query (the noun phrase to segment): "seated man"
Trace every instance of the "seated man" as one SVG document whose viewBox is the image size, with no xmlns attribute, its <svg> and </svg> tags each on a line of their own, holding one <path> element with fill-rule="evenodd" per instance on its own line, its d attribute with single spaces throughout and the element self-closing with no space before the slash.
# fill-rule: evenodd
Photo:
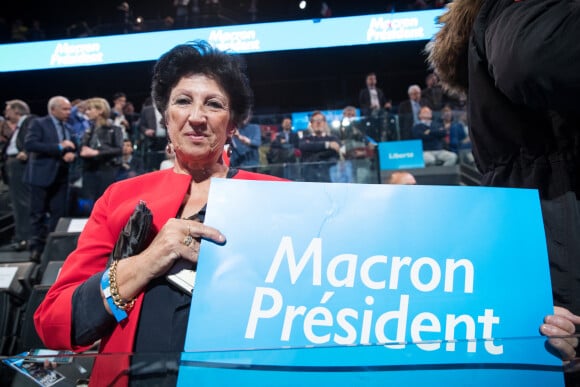
<svg viewBox="0 0 580 387">
<path fill-rule="evenodd" d="M 474 160 L 471 141 L 468 132 L 467 117 L 465 111 L 461 112 L 459 121 L 452 121 L 449 130 L 449 150 L 450 150 L 458 154 L 460 163 L 463 163 L 474 166 Z M 447 106 L 442 109 L 442 116 L 444 124 L 445 124 L 446 117 L 452 116 L 453 114 L 450 108 Z"/>
<path fill-rule="evenodd" d="M 420 109 L 419 116 L 420 122 L 412 127 L 412 131 L 413 137 L 417 139 L 421 139 L 423 144 L 423 154 L 425 166 L 432 166 L 440 163 L 444 166 L 451 166 L 457 164 L 457 154 L 444 149 L 444 139 L 449 133 L 444 127 L 438 124 L 433 124 L 432 119 L 432 112 L 430 108 L 425 106 Z"/>
<path fill-rule="evenodd" d="M 304 165 L 304 180 L 311 182 L 330 182 L 330 167 L 334 165 L 339 160 L 341 144 L 338 138 L 329 134 L 326 119 L 323 113 L 319 111 L 315 111 L 311 116 L 310 121 L 312 130 L 312 134 L 306 135 L 300 142 L 300 148 L 302 155 L 302 161 Z"/>
</svg>

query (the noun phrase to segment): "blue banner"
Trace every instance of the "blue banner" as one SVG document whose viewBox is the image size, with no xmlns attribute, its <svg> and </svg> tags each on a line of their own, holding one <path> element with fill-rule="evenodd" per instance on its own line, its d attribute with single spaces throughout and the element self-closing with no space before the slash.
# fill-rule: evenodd
<svg viewBox="0 0 580 387">
<path fill-rule="evenodd" d="M 423 155 L 422 140 L 405 140 L 401 141 L 380 142 L 378 146 L 379 165 L 381 170 L 411 169 L 414 168 L 424 168 L 425 166 Z"/>
<path fill-rule="evenodd" d="M 438 9 L 432 10 L 333 18 L 212 27 L 108 36 L 8 44 L 0 45 L 0 72 L 18 71 L 100 65 L 157 60 L 159 56 L 174 46 L 196 39 L 203 39 L 219 49 L 240 53 L 251 53 L 385 43 L 424 40 L 429 40 L 439 29 L 436 19 L 443 11 Z"/>
<path fill-rule="evenodd" d="M 551 385 L 562 385 L 561 362 L 545 350 L 538 328 L 544 316 L 553 312 L 546 246 L 537 191 L 475 187 L 413 186 L 262 182 L 213 179 L 205 223 L 221 230 L 228 237 L 225 246 L 202 243 L 179 384 L 184 385 L 194 377 L 216 377 L 216 372 L 241 373 L 257 383 L 267 370 L 269 383 L 285 385 L 318 376 L 343 386 L 360 378 L 372 384 L 387 380 L 407 383 L 411 380 L 454 380 L 459 375 L 481 375 L 481 381 L 471 380 L 475 386 L 500 378 L 518 386 L 526 380 L 541 381 Z"/>
</svg>

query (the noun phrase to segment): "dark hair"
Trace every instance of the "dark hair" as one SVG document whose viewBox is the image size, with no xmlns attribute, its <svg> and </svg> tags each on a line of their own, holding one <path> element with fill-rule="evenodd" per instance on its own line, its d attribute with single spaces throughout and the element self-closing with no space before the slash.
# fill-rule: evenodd
<svg viewBox="0 0 580 387">
<path fill-rule="evenodd" d="M 325 114 L 321 111 L 320 110 L 316 110 L 312 112 L 309 117 L 309 121 L 311 121 L 312 120 L 314 116 L 320 115 L 323 116 L 326 120 L 326 118 Z"/>
<path fill-rule="evenodd" d="M 214 48 L 205 41 L 197 40 L 186 44 L 179 45 L 162 55 L 155 65 L 153 72 L 152 85 L 152 97 L 156 107 L 163 116 L 166 111 L 171 91 L 183 77 L 196 74 L 202 74 L 215 80 L 225 91 L 229 97 L 233 123 L 239 128 L 250 115 L 253 102 L 253 93 L 249 85 L 249 81 L 245 73 L 245 64 L 241 57 L 227 54 Z"/>
<path fill-rule="evenodd" d="M 113 101 L 115 101 L 120 98 L 125 97 L 126 99 L 126 94 L 122 92 L 115 92 L 117 93 L 113 94 Z"/>
</svg>

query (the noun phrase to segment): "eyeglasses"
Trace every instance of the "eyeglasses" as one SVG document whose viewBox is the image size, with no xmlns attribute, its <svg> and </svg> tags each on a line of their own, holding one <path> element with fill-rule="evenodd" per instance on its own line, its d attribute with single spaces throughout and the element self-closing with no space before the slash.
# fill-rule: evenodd
<svg viewBox="0 0 580 387">
<path fill-rule="evenodd" d="M 321 122 L 325 122 L 325 119 L 321 118 L 315 118 L 310 120 L 312 121 L 310 122 L 316 123 L 314 122 L 318 123 Z"/>
</svg>

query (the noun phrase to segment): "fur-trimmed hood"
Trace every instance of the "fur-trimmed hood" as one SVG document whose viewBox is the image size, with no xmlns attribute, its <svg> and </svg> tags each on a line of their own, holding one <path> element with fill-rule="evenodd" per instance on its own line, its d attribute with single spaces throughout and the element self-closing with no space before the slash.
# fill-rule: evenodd
<svg viewBox="0 0 580 387">
<path fill-rule="evenodd" d="M 467 74 L 468 68 L 467 53 L 470 35 L 473 27 L 474 21 L 481 7 L 485 0 L 455 0 L 448 5 L 448 11 L 439 18 L 439 22 L 444 24 L 432 41 L 427 44 L 426 49 L 429 63 L 441 80 L 444 88 L 449 91 L 455 93 L 466 93 L 468 86 L 468 79 Z"/>
</svg>

